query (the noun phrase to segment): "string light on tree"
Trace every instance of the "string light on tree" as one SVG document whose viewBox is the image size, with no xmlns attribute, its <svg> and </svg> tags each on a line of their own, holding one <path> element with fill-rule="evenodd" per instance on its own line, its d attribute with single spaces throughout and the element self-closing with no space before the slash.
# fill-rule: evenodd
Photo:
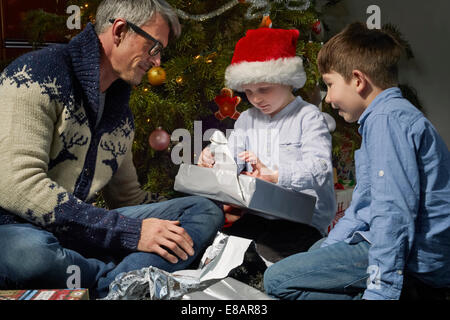
<svg viewBox="0 0 450 320">
<path fill-rule="evenodd" d="M 175 80 L 177 84 L 182 85 L 184 81 L 183 77 L 181 76 L 177 76 Z"/>
</svg>

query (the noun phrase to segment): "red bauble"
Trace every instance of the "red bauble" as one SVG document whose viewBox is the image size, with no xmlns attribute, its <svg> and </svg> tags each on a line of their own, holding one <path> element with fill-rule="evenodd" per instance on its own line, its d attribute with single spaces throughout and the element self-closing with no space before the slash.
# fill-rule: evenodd
<svg viewBox="0 0 450 320">
<path fill-rule="evenodd" d="M 167 149 L 169 145 L 170 141 L 170 135 L 164 130 L 160 127 L 156 129 L 150 134 L 149 139 L 149 143 L 152 148 L 157 151 L 162 151 Z"/>
<path fill-rule="evenodd" d="M 323 40 L 325 31 L 322 22 L 319 20 L 317 20 L 312 26 L 312 30 L 318 39 L 321 41 Z"/>
<path fill-rule="evenodd" d="M 317 20 L 312 26 L 312 30 L 318 35 L 322 34 L 323 28 L 322 24 L 320 20 Z"/>
</svg>

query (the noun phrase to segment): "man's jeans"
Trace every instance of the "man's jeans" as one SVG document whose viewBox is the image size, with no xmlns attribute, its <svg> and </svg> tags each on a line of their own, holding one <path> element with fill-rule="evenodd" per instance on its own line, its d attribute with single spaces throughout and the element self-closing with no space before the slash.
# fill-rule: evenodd
<svg viewBox="0 0 450 320">
<path fill-rule="evenodd" d="M 118 254 L 113 256 L 101 251 L 83 250 L 74 250 L 62 247 L 53 234 L 31 224 L 16 224 L 0 225 L 0 289 L 6 289 L 67 288 L 68 284 L 78 282 L 72 277 L 76 276 L 75 271 L 79 270 L 79 287 L 91 289 L 91 297 L 100 298 L 107 296 L 110 284 L 118 274 L 151 266 L 170 272 L 185 269 L 193 262 L 206 246 L 210 244 L 224 223 L 224 213 L 213 201 L 200 197 L 193 196 L 170 200 L 164 202 L 116 209 L 124 216 L 143 219 L 152 217 L 167 220 L 179 220 L 181 225 L 194 241 L 194 248 L 195 254 L 184 261 L 180 258 L 175 265 L 154 253 L 136 252 L 125 255 Z"/>
<path fill-rule="evenodd" d="M 321 243 L 326 239 L 321 239 L 312 246 L 308 252 L 299 253 L 286 258 L 274 264 L 267 269 L 264 275 L 264 284 L 266 292 L 275 298 L 293 300 L 335 300 L 360 299 L 367 285 L 366 283 L 369 276 L 366 272 L 368 267 L 368 252 L 370 245 L 367 241 L 362 241 L 356 244 L 349 244 L 342 242 L 320 248 Z"/>
</svg>

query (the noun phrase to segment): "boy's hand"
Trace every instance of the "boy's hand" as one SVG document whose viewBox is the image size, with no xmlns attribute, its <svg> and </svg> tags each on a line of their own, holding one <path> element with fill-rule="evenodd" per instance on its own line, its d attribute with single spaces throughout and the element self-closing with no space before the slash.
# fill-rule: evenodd
<svg viewBox="0 0 450 320">
<path fill-rule="evenodd" d="M 214 155 L 211 152 L 209 147 L 206 147 L 201 153 L 197 164 L 198 166 L 212 168 L 215 163 Z"/>
<path fill-rule="evenodd" d="M 139 241 L 137 249 L 140 251 L 155 253 L 172 263 L 177 263 L 178 259 L 167 251 L 167 249 L 171 250 L 175 255 L 184 260 L 188 259 L 188 253 L 191 257 L 194 253 L 193 247 L 194 245 L 193 241 L 184 228 L 179 226 L 180 222 L 176 221 L 163 220 L 155 218 L 149 218 L 142 221 L 141 237 Z"/>
<path fill-rule="evenodd" d="M 266 167 L 256 156 L 253 152 L 249 151 L 244 151 L 238 155 L 243 161 L 248 162 L 252 165 L 253 172 L 241 172 L 243 174 L 254 177 L 273 183 L 278 183 L 278 171 L 274 171 Z"/>
</svg>

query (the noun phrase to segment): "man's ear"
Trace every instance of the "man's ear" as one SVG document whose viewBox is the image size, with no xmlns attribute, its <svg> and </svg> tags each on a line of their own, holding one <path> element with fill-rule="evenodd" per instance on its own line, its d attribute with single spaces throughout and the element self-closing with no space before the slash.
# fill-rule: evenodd
<svg viewBox="0 0 450 320">
<path fill-rule="evenodd" d="M 113 36 L 114 43 L 115 45 L 119 45 L 124 38 L 127 28 L 127 24 L 125 20 L 123 19 L 116 19 L 113 24 L 111 31 Z"/>
<path fill-rule="evenodd" d="M 368 80 L 365 74 L 358 70 L 353 70 L 352 73 L 353 80 L 357 91 L 360 94 L 365 90 L 368 84 Z"/>
</svg>

